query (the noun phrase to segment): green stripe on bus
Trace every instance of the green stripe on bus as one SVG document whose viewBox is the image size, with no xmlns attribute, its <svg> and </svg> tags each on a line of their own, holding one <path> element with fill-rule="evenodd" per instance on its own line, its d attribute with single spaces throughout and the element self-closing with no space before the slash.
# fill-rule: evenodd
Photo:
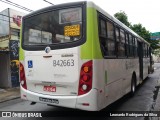
<svg viewBox="0 0 160 120">
<path fill-rule="evenodd" d="M 97 11 L 93 8 L 87 8 L 87 34 L 86 43 L 84 43 L 81 47 L 81 59 L 101 59 L 103 58 L 102 55 L 99 42 L 98 31 L 98 23 L 97 19 L 98 19 L 97 15 Z"/>
<path fill-rule="evenodd" d="M 19 59 L 20 61 L 24 60 L 24 50 L 23 52 L 22 48 L 20 48 L 19 53 Z"/>
<path fill-rule="evenodd" d="M 24 52 L 21 46 L 22 36 L 22 28 L 21 26 L 20 33 L 20 44 L 19 55 L 19 59 L 20 61 L 24 60 Z"/>
</svg>

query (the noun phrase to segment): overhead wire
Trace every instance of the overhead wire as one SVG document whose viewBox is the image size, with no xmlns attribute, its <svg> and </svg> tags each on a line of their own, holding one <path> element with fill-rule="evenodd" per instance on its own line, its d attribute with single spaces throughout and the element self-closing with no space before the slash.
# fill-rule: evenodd
<svg viewBox="0 0 160 120">
<path fill-rule="evenodd" d="M 48 3 L 52 5 L 54 5 L 54 4 L 46 0 L 43 0 L 43 1 Z"/>
<path fill-rule="evenodd" d="M 16 7 L 27 11 L 29 12 L 33 12 L 33 10 L 29 9 L 18 4 L 10 1 L 11 0 L 0 0 L 0 1 L 5 3 Z M 54 5 L 54 4 L 46 0 L 43 0 L 43 1 L 48 3 L 52 5 Z M 3 14 L 0 14 L 1 15 L 7 17 L 12 18 L 14 18 Z M 2 19 L 0 19 L 2 21 L 4 21 L 9 22 L 9 21 Z"/>
<path fill-rule="evenodd" d="M 33 10 L 27 8 L 17 4 L 17 3 L 12 2 L 8 0 L 0 0 L 0 1 L 5 3 L 16 7 L 24 10 L 29 12 L 33 12 Z"/>
<path fill-rule="evenodd" d="M 4 0 L 12 4 L 17 6 L 18 7 L 19 7 L 30 12 L 33 12 L 33 10 L 29 9 L 18 4 L 10 1 L 8 0 Z"/>
<path fill-rule="evenodd" d="M 0 1 L 13 6 L 24 10 L 29 12 L 33 12 L 33 10 L 32 10 L 20 5 L 9 0 L 0 0 Z M 48 3 L 52 5 L 54 5 L 54 4 L 46 0 L 43 0 L 43 1 Z"/>
</svg>

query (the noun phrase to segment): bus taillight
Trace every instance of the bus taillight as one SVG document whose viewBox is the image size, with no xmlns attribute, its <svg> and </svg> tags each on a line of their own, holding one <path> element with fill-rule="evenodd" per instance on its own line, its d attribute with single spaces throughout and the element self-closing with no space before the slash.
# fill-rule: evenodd
<svg viewBox="0 0 160 120">
<path fill-rule="evenodd" d="M 27 89 L 26 80 L 25 74 L 24 67 L 22 63 L 20 63 L 20 83 L 24 89 Z"/>
<path fill-rule="evenodd" d="M 83 64 L 81 68 L 80 74 L 79 85 L 78 95 L 82 95 L 87 93 L 91 90 L 92 86 L 92 61 L 93 60 L 89 61 Z"/>
</svg>

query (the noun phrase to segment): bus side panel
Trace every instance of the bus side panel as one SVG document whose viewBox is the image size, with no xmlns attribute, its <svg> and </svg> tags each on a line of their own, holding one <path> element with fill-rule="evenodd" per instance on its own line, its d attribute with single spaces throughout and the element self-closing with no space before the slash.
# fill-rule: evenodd
<svg viewBox="0 0 160 120">
<path fill-rule="evenodd" d="M 92 86 L 93 86 L 92 88 L 97 90 L 97 101 L 98 109 L 101 109 L 105 107 L 105 104 L 104 104 L 106 100 L 104 99 L 106 98 L 105 95 L 105 81 L 104 77 L 105 77 L 103 64 L 103 60 L 104 58 L 102 57 L 102 53 L 100 47 L 99 37 L 98 24 L 98 19 L 97 19 L 98 17 L 96 9 L 92 8 L 88 8 L 87 11 L 87 16 L 88 14 L 87 21 L 87 35 L 88 41 L 92 41 L 92 44 L 89 45 L 92 45 L 92 53 L 93 57 L 90 59 L 93 59 L 93 81 Z"/>
<path fill-rule="evenodd" d="M 126 83 L 124 83 L 125 86 L 124 91 L 124 95 L 130 92 L 131 90 L 131 84 L 132 76 L 135 72 L 136 77 L 136 81 L 137 85 L 140 83 L 139 74 L 139 59 L 137 58 L 129 58 L 131 59 L 126 59 L 125 68 L 126 73 L 126 77 L 125 80 L 126 78 Z"/>
<path fill-rule="evenodd" d="M 139 76 L 139 64 L 137 64 L 139 60 L 134 58 L 132 59 L 104 59 L 103 68 L 104 66 L 105 90 L 105 98 L 106 96 L 105 104 L 108 105 L 112 103 L 120 98 L 131 91 L 131 82 L 133 73 L 134 73 Z"/>
<path fill-rule="evenodd" d="M 148 58 L 143 58 L 143 74 L 144 78 L 142 79 L 145 79 L 148 75 L 148 73 L 149 71 L 148 72 L 150 64 L 150 59 Z"/>
<path fill-rule="evenodd" d="M 93 89 L 97 89 L 97 95 L 98 93 L 97 97 L 98 101 L 97 99 L 98 104 L 98 108 L 101 109 L 105 107 L 106 107 L 105 102 L 106 100 L 107 102 L 105 95 L 107 91 L 105 91 L 105 75 L 103 61 L 105 60 L 101 59 L 95 59 L 97 60 L 93 60 Z"/>
<path fill-rule="evenodd" d="M 125 72 L 126 73 L 124 69 L 125 69 L 125 65 L 122 63 L 125 63 L 124 59 L 105 59 L 104 62 L 104 68 L 107 75 L 106 74 L 107 78 L 105 86 L 107 95 L 106 93 L 107 100 L 106 103 L 108 105 L 121 97 L 122 97 L 123 93 L 122 90 L 123 80 L 124 80 L 126 76 Z"/>
</svg>

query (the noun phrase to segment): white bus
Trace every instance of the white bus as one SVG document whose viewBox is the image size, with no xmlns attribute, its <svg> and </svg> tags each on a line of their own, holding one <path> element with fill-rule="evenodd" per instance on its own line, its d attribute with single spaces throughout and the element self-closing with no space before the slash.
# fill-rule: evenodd
<svg viewBox="0 0 160 120">
<path fill-rule="evenodd" d="M 56 5 L 39 10 L 29 14 L 23 17 L 23 22 L 21 35 L 20 60 L 20 77 L 21 99 L 28 100 L 34 102 L 38 102 L 56 106 L 60 106 L 90 111 L 99 111 L 128 93 L 134 94 L 137 85 L 141 83 L 148 75 L 150 66 L 150 45 L 142 38 L 130 29 L 96 5 L 92 2 L 79 2 L 62 4 Z"/>
</svg>

